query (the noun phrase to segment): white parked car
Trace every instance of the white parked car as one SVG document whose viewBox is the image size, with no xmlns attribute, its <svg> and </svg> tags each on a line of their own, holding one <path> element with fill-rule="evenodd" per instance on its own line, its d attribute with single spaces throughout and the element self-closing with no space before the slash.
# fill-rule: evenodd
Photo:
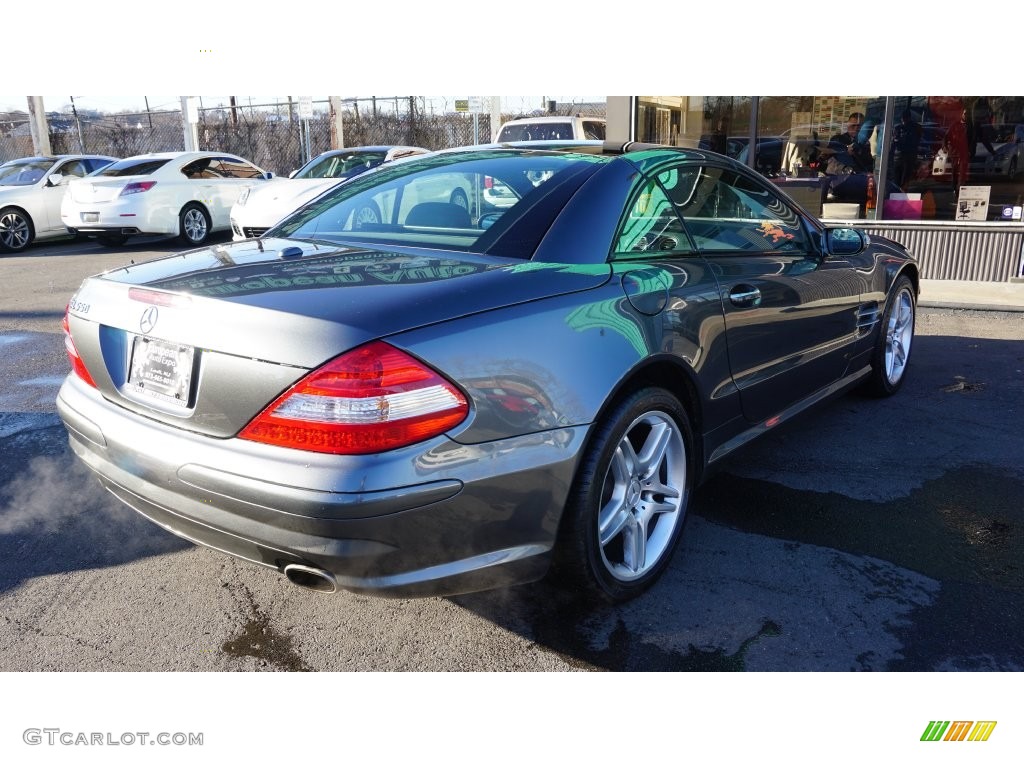
<svg viewBox="0 0 1024 768">
<path fill-rule="evenodd" d="M 529 141 L 571 140 L 604 140 L 606 136 L 606 121 L 602 118 L 559 116 L 546 116 L 518 119 L 505 122 L 499 131 L 496 141 L 499 143 Z"/>
<path fill-rule="evenodd" d="M 234 240 L 260 237 L 268 229 L 286 216 L 331 187 L 379 165 L 401 158 L 427 153 L 427 149 L 409 146 L 368 146 L 333 150 L 322 153 L 289 175 L 289 179 L 278 179 L 272 184 L 248 188 L 242 191 L 230 212 L 230 220 Z"/>
<path fill-rule="evenodd" d="M 0 165 L 0 251 L 20 252 L 36 240 L 43 240 L 68 234 L 60 215 L 61 200 L 71 179 L 85 176 L 115 161 L 113 157 L 94 155 L 62 155 L 20 158 Z"/>
<path fill-rule="evenodd" d="M 139 235 L 158 235 L 179 236 L 186 245 L 197 246 L 203 243 L 213 231 L 230 229 L 229 212 L 242 190 L 274 176 L 240 157 L 218 152 L 171 152 L 135 156 L 112 164 L 93 176 L 72 182 L 61 205 L 61 217 L 68 231 L 96 236 L 101 243 L 112 246 L 123 244 L 129 237 Z"/>
</svg>

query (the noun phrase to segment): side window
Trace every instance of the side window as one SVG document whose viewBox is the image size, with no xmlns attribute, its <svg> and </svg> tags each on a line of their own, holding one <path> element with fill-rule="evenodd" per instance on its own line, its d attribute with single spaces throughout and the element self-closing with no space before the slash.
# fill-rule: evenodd
<svg viewBox="0 0 1024 768">
<path fill-rule="evenodd" d="M 703 167 L 695 170 L 690 184 L 678 186 L 668 192 L 698 247 L 706 251 L 734 250 L 749 252 L 769 252 L 782 251 L 803 253 L 808 251 L 808 240 L 800 216 L 767 187 L 739 173 L 715 167 Z"/>
<path fill-rule="evenodd" d="M 627 210 L 627 216 L 615 240 L 614 253 L 616 258 L 626 258 L 640 254 L 673 254 L 678 255 L 692 253 L 689 241 L 671 202 L 659 184 L 652 180 L 646 180 L 635 194 Z"/>
<path fill-rule="evenodd" d="M 584 139 L 595 140 L 604 140 L 606 137 L 605 128 L 605 124 L 597 121 L 584 121 L 583 124 Z"/>
<path fill-rule="evenodd" d="M 254 166 L 238 158 L 226 157 L 219 158 L 221 175 L 227 178 L 234 178 L 253 179 L 262 178 L 262 173 Z"/>
<path fill-rule="evenodd" d="M 187 178 L 195 180 L 204 179 L 221 178 L 223 175 L 220 170 L 220 161 L 216 158 L 200 158 L 183 167 L 181 171 Z"/>
<path fill-rule="evenodd" d="M 67 177 L 74 177 L 81 178 L 88 172 L 82 160 L 73 160 L 64 164 L 55 171 Z"/>
<path fill-rule="evenodd" d="M 89 172 L 94 172 L 109 165 L 115 161 L 99 158 L 90 158 L 85 160 L 85 162 Z"/>
</svg>

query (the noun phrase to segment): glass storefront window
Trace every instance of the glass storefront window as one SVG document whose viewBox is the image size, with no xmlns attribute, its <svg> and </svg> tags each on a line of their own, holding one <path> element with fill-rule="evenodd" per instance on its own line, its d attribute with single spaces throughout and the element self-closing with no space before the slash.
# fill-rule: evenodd
<svg viewBox="0 0 1024 768">
<path fill-rule="evenodd" d="M 1024 207 L 1024 97 L 960 96 L 789 96 L 739 97 L 701 96 L 641 96 L 637 98 L 636 140 L 713 150 L 729 156 L 767 176 L 818 217 L 840 219 L 983 221 L 1021 221 Z M 888 105 L 892 139 L 884 140 Z M 751 137 L 751 111 L 756 109 L 756 129 Z"/>
<path fill-rule="evenodd" d="M 877 204 L 877 189 L 882 150 L 881 141 L 885 117 L 885 98 L 869 96 L 769 96 L 760 98 L 757 124 L 758 146 L 764 159 L 755 165 L 813 213 L 824 218 L 851 219 L 873 218 Z"/>
<path fill-rule="evenodd" d="M 893 138 L 888 164 L 890 188 L 899 192 L 887 195 L 884 219 L 923 219 L 969 221 L 1020 221 L 1024 195 L 1024 97 L 962 96 L 900 96 L 895 98 Z"/>
<path fill-rule="evenodd" d="M 737 157 L 749 141 L 750 128 L 751 97 L 715 96 L 639 96 L 637 104 L 637 140 L 682 147 L 700 147 Z"/>
</svg>

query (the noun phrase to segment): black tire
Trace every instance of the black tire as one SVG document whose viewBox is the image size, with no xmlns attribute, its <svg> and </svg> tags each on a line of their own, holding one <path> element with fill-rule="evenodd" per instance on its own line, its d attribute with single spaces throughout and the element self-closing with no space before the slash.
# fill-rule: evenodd
<svg viewBox="0 0 1024 768">
<path fill-rule="evenodd" d="M 451 193 L 449 202 L 469 211 L 469 200 L 465 192 L 461 188 L 457 188 Z"/>
<path fill-rule="evenodd" d="M 616 603 L 634 598 L 651 586 L 667 567 L 682 535 L 693 479 L 693 437 L 687 413 L 676 397 L 664 389 L 646 388 L 630 394 L 616 404 L 597 426 L 572 487 L 560 531 L 553 572 L 554 578 L 580 590 L 587 598 Z"/>
<path fill-rule="evenodd" d="M 184 244 L 193 247 L 201 246 L 210 236 L 211 223 L 209 215 L 203 207 L 196 203 L 189 203 L 184 206 L 179 215 L 179 237 Z"/>
<path fill-rule="evenodd" d="M 895 394 L 903 385 L 909 363 L 916 321 L 916 295 L 912 281 L 903 274 L 895 281 L 880 322 L 878 337 L 872 354 L 871 363 L 872 370 L 864 386 L 865 391 L 872 396 L 885 397 Z"/>
<path fill-rule="evenodd" d="M 9 207 L 0 210 L 0 251 L 16 253 L 23 251 L 34 241 L 34 226 L 30 216 L 20 208 Z"/>
<path fill-rule="evenodd" d="M 376 203 L 371 200 L 361 204 L 354 213 L 354 229 L 373 228 L 382 223 L 382 218 L 380 210 Z"/>
<path fill-rule="evenodd" d="M 128 238 L 129 237 L 125 235 L 107 234 L 97 235 L 96 239 L 99 243 L 107 247 L 118 247 L 124 245 Z"/>
</svg>

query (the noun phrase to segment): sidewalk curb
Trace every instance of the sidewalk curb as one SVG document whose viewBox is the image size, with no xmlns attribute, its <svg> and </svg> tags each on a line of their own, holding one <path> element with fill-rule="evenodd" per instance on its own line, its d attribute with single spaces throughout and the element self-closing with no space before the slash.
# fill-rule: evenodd
<svg viewBox="0 0 1024 768">
<path fill-rule="evenodd" d="M 1008 312 L 1019 313 L 1024 312 L 1024 306 L 1016 305 L 980 304 L 964 303 L 941 301 L 919 300 L 917 306 L 921 308 L 950 309 L 957 309 L 975 311 L 998 312 Z"/>
</svg>

